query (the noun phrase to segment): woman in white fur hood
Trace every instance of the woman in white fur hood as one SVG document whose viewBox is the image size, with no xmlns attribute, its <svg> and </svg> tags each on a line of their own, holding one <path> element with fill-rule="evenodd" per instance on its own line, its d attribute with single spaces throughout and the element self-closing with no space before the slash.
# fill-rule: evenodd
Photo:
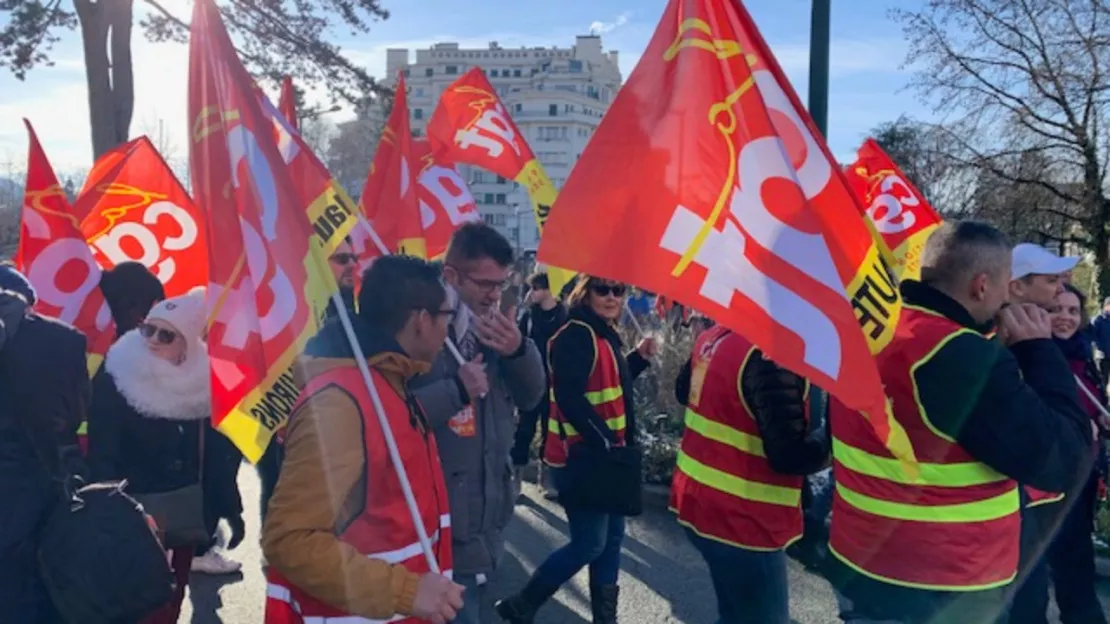
<svg viewBox="0 0 1110 624">
<path fill-rule="evenodd" d="M 202 462 L 201 441 L 209 428 L 210 406 L 209 360 L 203 337 L 205 326 L 204 289 L 196 289 L 187 294 L 160 302 L 151 309 L 144 322 L 121 336 L 108 352 L 103 366 L 93 380 L 93 398 L 88 419 L 89 445 L 88 462 L 95 480 L 128 480 L 128 493 L 135 495 L 166 493 L 200 483 Z M 171 564 L 178 580 L 178 592 L 174 600 L 143 623 L 176 622 L 195 547 L 172 550 Z"/>
</svg>

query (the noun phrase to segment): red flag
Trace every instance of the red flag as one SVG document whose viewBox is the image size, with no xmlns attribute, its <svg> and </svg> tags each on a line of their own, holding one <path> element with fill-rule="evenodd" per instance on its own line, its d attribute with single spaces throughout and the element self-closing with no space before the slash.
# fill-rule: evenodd
<svg viewBox="0 0 1110 624">
<path fill-rule="evenodd" d="M 671 0 L 647 49 L 586 148 L 551 213 L 539 250 L 538 260 L 641 286 L 698 310 L 746 336 L 780 364 L 808 378 L 850 406 L 865 411 L 877 434 L 901 459 L 914 459 L 905 431 L 891 418 L 872 353 L 890 342 L 901 302 L 838 167 L 741 3 L 710 0 Z"/>
<path fill-rule="evenodd" d="M 291 77 L 286 76 L 282 81 L 282 83 L 278 108 L 293 129 L 299 132 L 299 121 L 296 106 L 295 92 Z"/>
<path fill-rule="evenodd" d="M 444 254 L 452 234 L 463 223 L 481 220 L 475 200 L 468 187 L 453 165 L 437 161 L 427 138 L 413 138 L 414 161 L 418 164 L 417 189 L 423 234 L 426 245 L 426 251 L 428 259 L 438 259 Z"/>
<path fill-rule="evenodd" d="M 21 233 L 15 264 L 28 278 L 37 293 L 36 311 L 46 316 L 55 317 L 74 326 L 86 335 L 90 377 L 96 372 L 113 340 L 114 328 L 108 306 L 99 287 L 101 273 L 81 233 L 79 224 L 29 121 L 24 119 L 30 141 L 24 201 L 21 220 Z"/>
<path fill-rule="evenodd" d="M 287 163 L 274 138 L 274 122 L 264 112 L 248 74 L 239 61 L 212 0 L 197 0 L 191 25 L 189 112 L 191 135 L 190 166 L 197 205 L 204 211 L 209 245 L 209 288 L 210 328 L 208 343 L 212 363 L 213 421 L 253 461 L 258 461 L 276 429 L 284 424 L 298 394 L 289 368 L 309 337 L 317 331 L 335 284 L 326 260 L 350 229 L 355 215 L 343 212 L 344 206 L 303 203 L 287 172 Z"/>
<path fill-rule="evenodd" d="M 148 267 L 163 282 L 167 297 L 177 296 L 208 283 L 208 252 L 201 213 L 149 139 L 143 135 L 104 154 L 94 167 L 75 206 L 77 214 L 86 215 L 81 224 L 81 230 L 101 268 L 109 269 L 122 262 L 137 261 Z"/>
<path fill-rule="evenodd" d="M 864 215 L 871 220 L 894 259 L 892 269 L 898 279 L 919 279 L 921 258 L 927 238 L 943 221 L 939 215 L 873 138 L 868 138 L 859 148 L 856 161 L 844 170 L 849 183 L 864 210 Z"/>
<path fill-rule="evenodd" d="M 550 209 L 556 199 L 556 190 L 480 67 L 474 67 L 454 82 L 442 93 L 438 104 L 427 126 L 427 132 L 437 160 L 466 164 L 484 168 L 506 178 L 512 179 L 526 189 L 533 206 L 535 219 L 542 236 Z M 559 292 L 573 277 L 575 273 L 551 266 L 548 270 L 552 291 Z"/>
<path fill-rule="evenodd" d="M 426 258 L 427 254 L 419 208 L 419 201 L 414 182 L 414 159 L 404 76 L 399 73 L 392 110 L 378 145 L 369 174 L 360 198 L 359 207 L 390 251 Z"/>
</svg>

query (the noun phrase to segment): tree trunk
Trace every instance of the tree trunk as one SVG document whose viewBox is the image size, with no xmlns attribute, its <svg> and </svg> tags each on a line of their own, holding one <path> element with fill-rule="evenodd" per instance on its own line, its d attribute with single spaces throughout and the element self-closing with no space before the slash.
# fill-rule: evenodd
<svg viewBox="0 0 1110 624">
<path fill-rule="evenodd" d="M 91 135 L 94 161 L 106 152 L 128 140 L 134 103 L 133 72 L 130 48 L 133 0 L 75 0 L 75 5 L 81 25 L 88 91 Z"/>
</svg>

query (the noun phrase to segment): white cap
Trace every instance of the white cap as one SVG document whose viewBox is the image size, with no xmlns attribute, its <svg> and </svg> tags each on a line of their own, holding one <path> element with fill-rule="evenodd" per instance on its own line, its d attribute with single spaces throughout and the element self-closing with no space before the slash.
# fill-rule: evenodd
<svg viewBox="0 0 1110 624">
<path fill-rule="evenodd" d="M 1041 246 L 1029 243 L 1021 243 L 1014 247 L 1012 254 L 1012 272 L 1011 279 L 1016 280 L 1031 275 L 1055 275 L 1064 273 L 1073 269 L 1079 261 L 1079 257 L 1060 257 Z"/>
<path fill-rule="evenodd" d="M 205 301 L 206 291 L 204 287 L 197 287 L 185 294 L 164 300 L 156 304 L 147 315 L 146 320 L 160 320 L 170 324 L 177 330 L 190 345 L 202 339 L 205 327 L 206 315 Z"/>
</svg>

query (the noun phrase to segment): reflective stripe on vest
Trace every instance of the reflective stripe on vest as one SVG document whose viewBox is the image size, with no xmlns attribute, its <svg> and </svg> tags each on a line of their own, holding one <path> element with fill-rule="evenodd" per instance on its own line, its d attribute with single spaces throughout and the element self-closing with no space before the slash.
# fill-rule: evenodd
<svg viewBox="0 0 1110 624">
<path fill-rule="evenodd" d="M 566 328 L 575 324 L 585 327 L 589 331 L 594 347 L 594 356 L 585 397 L 609 429 L 614 432 L 619 443 L 623 443 L 627 424 L 623 391 L 617 356 L 609 342 L 600 336 L 585 322 L 578 320 L 571 320 L 558 330 L 549 341 L 549 359 L 554 343 Z M 556 403 L 554 387 L 558 383 L 549 361 L 552 389 L 549 393 L 550 413 L 544 444 L 544 462 L 556 467 L 565 465 L 569 445 L 581 441 L 581 433 L 564 418 Z M 559 432 L 566 436 L 565 442 Z"/>
<path fill-rule="evenodd" d="M 866 420 L 837 401 L 831 403 L 830 414 L 836 482 L 829 550 L 843 563 L 863 575 L 898 586 L 945 591 L 980 591 L 1010 584 L 1017 572 L 1020 531 L 1020 498 L 1017 483 L 975 459 L 954 440 L 934 427 L 920 401 L 914 373 L 957 335 L 979 335 L 936 313 L 905 305 L 893 339 L 876 357 L 884 387 L 892 402 L 894 416 L 905 429 L 918 458 L 918 475 L 908 475 L 866 424 Z"/>
<path fill-rule="evenodd" d="M 784 548 L 801 536 L 803 527 L 801 505 L 803 477 L 779 474 L 773 470 L 767 460 L 758 426 L 743 395 L 740 382 L 743 371 L 757 351 L 749 341 L 720 325 L 703 332 L 696 342 L 691 360 L 691 381 L 689 407 L 685 410 L 685 426 L 672 483 L 670 508 L 676 512 L 679 522 L 703 537 L 750 550 L 769 551 Z"/>
<path fill-rule="evenodd" d="M 1028 499 L 1024 507 L 1029 508 L 1055 503 L 1062 501 L 1065 497 L 1065 493 L 1053 493 L 1040 490 L 1027 485 L 1023 486 Z"/>
</svg>

